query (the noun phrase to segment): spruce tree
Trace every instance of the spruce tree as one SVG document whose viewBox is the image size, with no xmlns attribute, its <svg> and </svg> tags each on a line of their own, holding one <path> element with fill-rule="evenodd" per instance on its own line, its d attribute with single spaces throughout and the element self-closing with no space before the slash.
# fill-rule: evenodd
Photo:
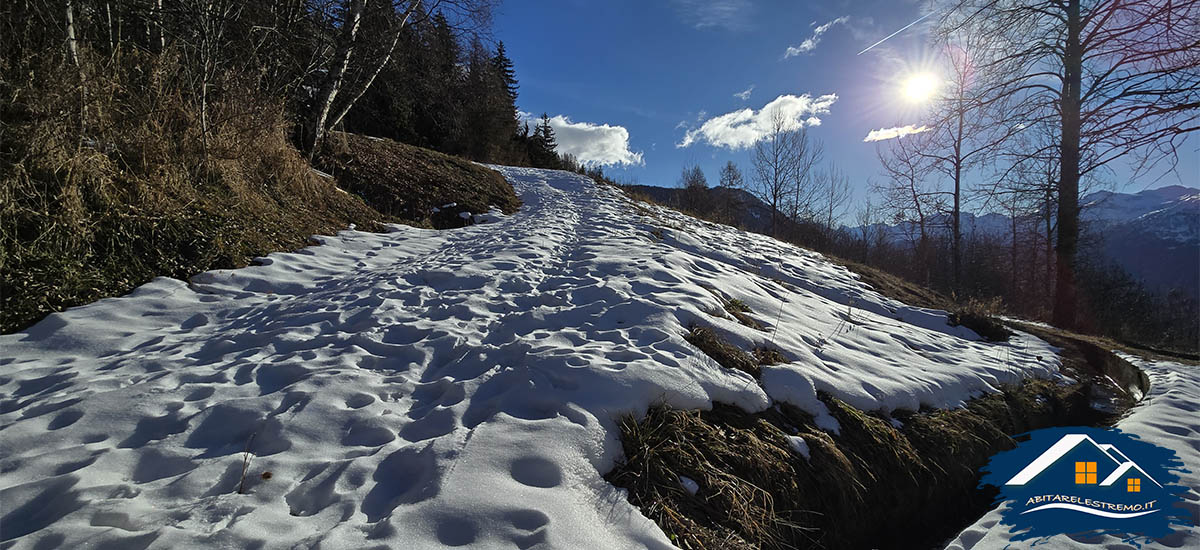
<svg viewBox="0 0 1200 550">
<path fill-rule="evenodd" d="M 557 146 L 554 131 L 550 124 L 549 114 L 543 113 L 541 120 L 537 125 L 529 142 L 529 154 L 531 163 L 536 167 L 545 168 L 557 168 L 559 164 L 556 150 Z"/>
<path fill-rule="evenodd" d="M 515 74 L 514 65 L 512 61 L 507 55 L 504 44 L 501 40 L 497 46 L 495 54 L 492 58 L 492 62 L 495 72 L 501 79 L 510 101 L 513 104 L 515 112 L 515 104 L 518 94 L 518 83 Z"/>
<path fill-rule="evenodd" d="M 422 112 L 418 116 L 418 133 L 424 137 L 425 145 L 437 150 L 449 153 L 461 153 L 464 115 L 462 98 L 463 74 L 459 66 L 461 55 L 459 44 L 447 19 L 440 13 L 435 16 L 426 40 L 428 78 L 423 100 L 420 104 Z"/>
</svg>

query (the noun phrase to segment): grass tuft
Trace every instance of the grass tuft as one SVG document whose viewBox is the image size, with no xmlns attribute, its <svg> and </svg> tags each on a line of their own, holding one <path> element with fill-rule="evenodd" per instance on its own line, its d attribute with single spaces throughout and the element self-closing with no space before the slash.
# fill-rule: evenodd
<svg viewBox="0 0 1200 550">
<path fill-rule="evenodd" d="M 772 365 L 781 364 L 789 362 L 788 358 L 778 349 L 763 347 L 752 349 L 752 354 L 757 361 L 759 365 Z"/>
<path fill-rule="evenodd" d="M 693 324 L 688 329 L 684 336 L 686 340 L 725 368 L 743 371 L 758 379 L 761 373 L 759 363 L 754 357 L 731 344 L 710 328 Z"/>
<path fill-rule="evenodd" d="M 738 298 L 727 299 L 721 292 L 714 288 L 709 286 L 703 286 L 721 302 L 721 308 L 707 311 L 712 316 L 724 318 L 726 313 L 743 325 L 756 330 L 763 331 L 767 329 L 748 314 L 753 312 L 750 307 L 744 302 Z M 723 310 L 724 314 L 720 312 Z"/>
<path fill-rule="evenodd" d="M 949 316 L 948 323 L 952 326 L 963 326 L 974 331 L 986 340 L 992 342 L 1007 341 L 1013 334 L 996 316 L 1001 312 L 999 297 L 991 300 L 983 300 L 972 298 L 962 307 L 952 312 Z"/>
</svg>

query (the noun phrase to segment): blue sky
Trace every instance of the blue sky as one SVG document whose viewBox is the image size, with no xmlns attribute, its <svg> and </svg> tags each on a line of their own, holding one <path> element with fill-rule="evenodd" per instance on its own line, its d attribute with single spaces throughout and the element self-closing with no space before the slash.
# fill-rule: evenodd
<svg viewBox="0 0 1200 550">
<path fill-rule="evenodd" d="M 851 179 L 858 200 L 865 196 L 868 178 L 881 179 L 875 144 L 863 141 L 870 131 L 922 123 L 920 106 L 904 99 L 899 91 L 906 77 L 934 64 L 934 56 L 926 47 L 926 30 L 921 23 L 859 56 L 861 50 L 921 17 L 924 3 L 912 0 L 879 0 L 818 2 L 730 0 L 510 0 L 504 3 L 495 20 L 495 38 L 504 42 L 514 60 L 520 85 L 519 109 L 539 116 L 543 111 L 556 118 L 560 144 L 604 164 L 609 175 L 651 185 L 674 186 L 683 165 L 698 164 L 714 185 L 723 163 L 733 159 L 749 177 L 750 152 L 742 146 L 755 137 L 754 116 L 773 100 L 809 123 L 811 136 L 824 142 L 826 164 L 833 163 Z M 1116 187 L 1128 192 L 1174 184 L 1197 186 L 1197 138 L 1189 140 L 1177 174 Z M 1118 166 L 1112 179 L 1125 181 L 1127 170 Z"/>
</svg>

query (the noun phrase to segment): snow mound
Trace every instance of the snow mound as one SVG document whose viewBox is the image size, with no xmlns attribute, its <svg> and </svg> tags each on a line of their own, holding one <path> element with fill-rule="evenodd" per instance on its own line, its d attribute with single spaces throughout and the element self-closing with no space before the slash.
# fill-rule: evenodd
<svg viewBox="0 0 1200 550">
<path fill-rule="evenodd" d="M 946 326 L 946 313 L 905 306 L 876 294 L 849 272 L 812 252 L 651 206 L 634 207 L 620 192 L 566 172 L 497 167 L 513 184 L 526 206 L 512 216 L 491 213 L 486 223 L 443 232 L 398 226 L 383 234 L 346 231 L 299 252 L 274 254 L 245 269 L 207 272 L 185 282 L 160 277 L 127 295 L 55 314 L 23 333 L 0 337 L 0 495 L 4 548 L 84 547 L 383 548 L 505 547 L 602 548 L 671 548 L 669 540 L 602 478 L 620 457 L 617 420 L 624 415 L 642 415 L 653 402 L 680 408 L 708 408 L 715 400 L 759 412 L 775 401 L 791 402 L 837 428 L 816 393 L 825 391 L 867 411 L 960 406 L 966 399 L 1029 376 L 1055 377 L 1060 360 L 1049 345 L 1023 334 L 1002 345 L 983 342 L 969 329 Z M 722 368 L 683 339 L 689 324 L 706 324 L 741 348 L 779 348 L 791 362 L 764 369 L 761 386 L 747 374 Z M 743 301 L 766 332 L 707 314 L 722 304 L 715 294 Z"/>
</svg>

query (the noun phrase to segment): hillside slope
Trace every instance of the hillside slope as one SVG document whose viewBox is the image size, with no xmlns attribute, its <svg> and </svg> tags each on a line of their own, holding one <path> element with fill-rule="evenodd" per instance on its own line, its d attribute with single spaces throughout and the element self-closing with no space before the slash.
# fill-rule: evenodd
<svg viewBox="0 0 1200 550">
<path fill-rule="evenodd" d="M 758 235 L 702 222 L 651 205 L 634 205 L 616 190 L 566 172 L 496 167 L 512 183 L 524 205 L 519 212 L 460 229 L 440 231 L 398 226 L 383 234 L 346 231 L 296 253 L 273 254 L 254 267 L 203 273 L 186 282 L 161 277 L 126 295 L 53 315 L 26 331 L 0 338 L 0 449 L 0 500 L 5 503 L 0 540 L 13 548 L 80 547 L 84 542 L 132 547 L 371 547 L 670 548 L 670 541 L 602 477 L 620 458 L 617 422 L 624 415 L 643 416 L 652 404 L 694 410 L 719 402 L 757 412 L 783 401 L 810 413 L 822 428 L 836 434 L 840 426 L 816 394 L 823 391 L 861 410 L 880 412 L 950 407 L 1028 377 L 1057 378 L 1060 359 L 1049 345 L 1026 334 L 989 344 L 964 327 L 949 327 L 944 312 L 910 307 L 877 294 L 851 273 L 813 253 Z M 761 368 L 761 379 L 719 365 L 683 338 L 690 326 L 707 327 L 741 349 L 778 348 L 785 362 Z M 752 324 L 721 314 L 734 299 Z"/>
</svg>

